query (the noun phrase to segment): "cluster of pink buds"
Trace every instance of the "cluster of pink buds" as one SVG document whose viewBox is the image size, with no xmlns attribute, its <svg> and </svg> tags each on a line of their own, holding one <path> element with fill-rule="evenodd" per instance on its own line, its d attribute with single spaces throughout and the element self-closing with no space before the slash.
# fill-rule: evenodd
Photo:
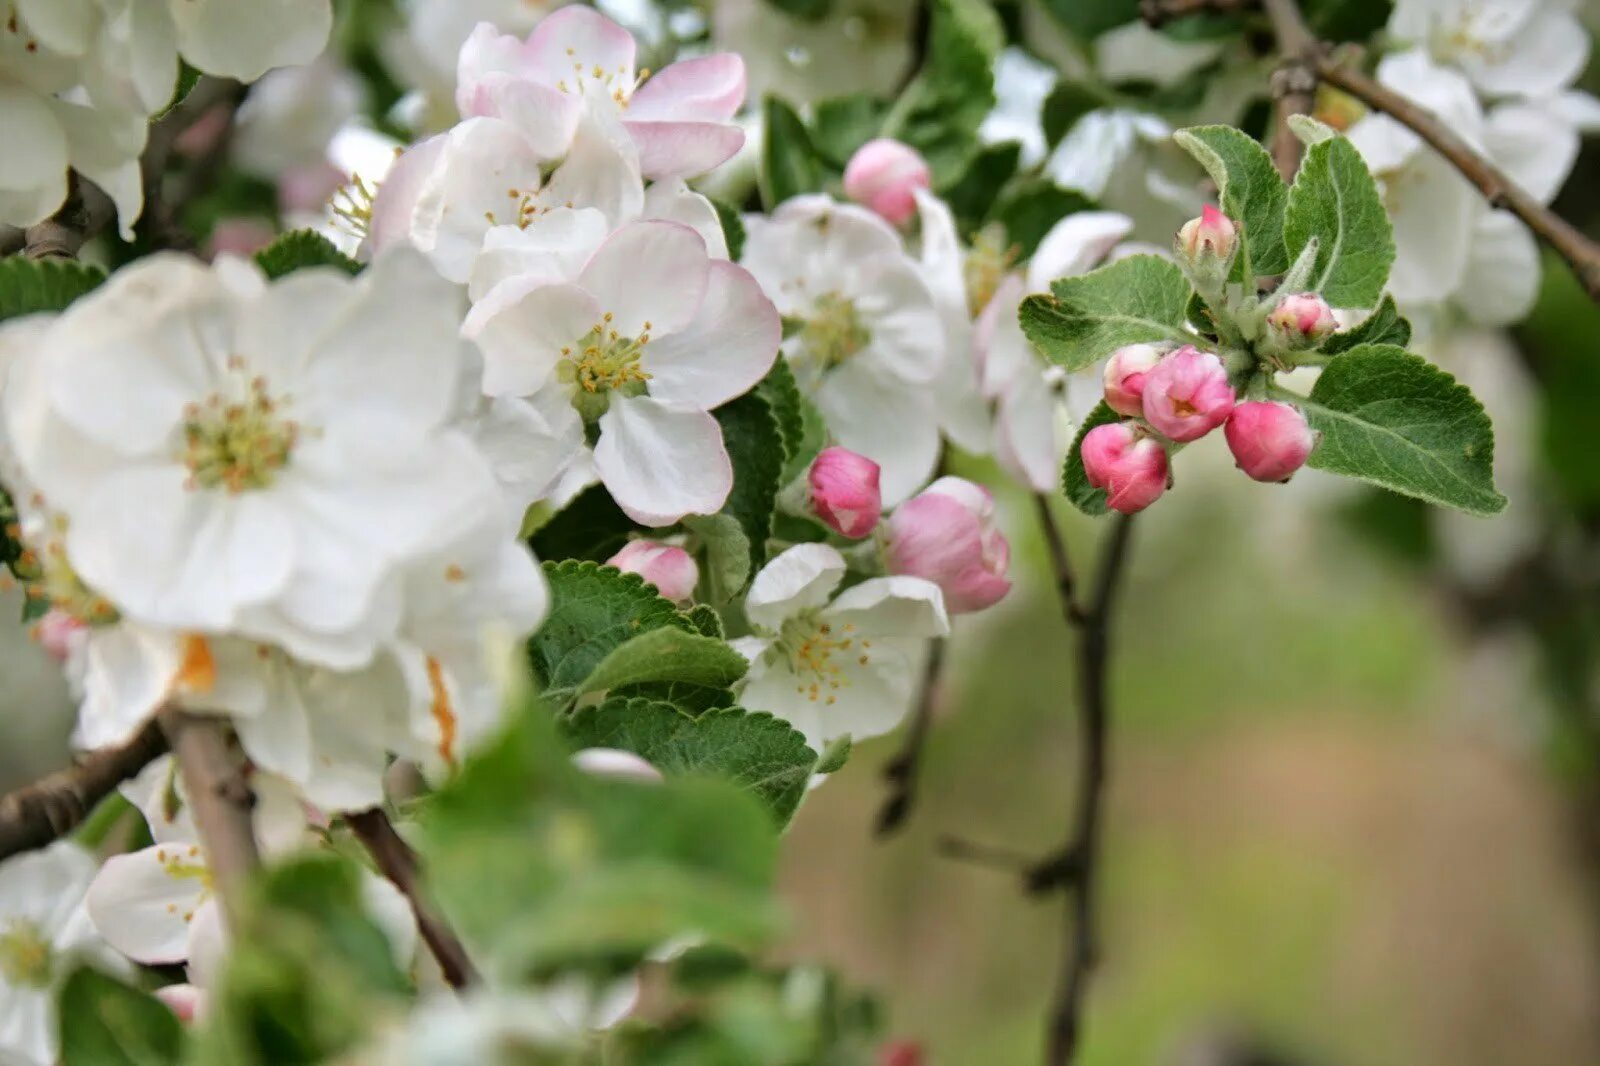
<svg viewBox="0 0 1600 1066">
<path fill-rule="evenodd" d="M 1317 440 L 1300 410 L 1288 404 L 1275 402 L 1238 402 L 1224 365 L 1217 355 L 1186 345 L 1169 352 L 1149 344 L 1136 344 L 1119 349 L 1107 360 L 1104 376 L 1106 404 L 1129 420 L 1095 427 L 1086 434 L 1079 449 L 1089 484 L 1106 492 L 1108 507 L 1128 515 L 1140 511 L 1158 499 L 1170 485 L 1170 445 L 1196 441 L 1221 426 L 1238 466 L 1249 476 L 1260 481 L 1285 481 L 1304 464 Z M 1321 328 L 1320 319 L 1310 326 Z"/>
<path fill-rule="evenodd" d="M 1337 322 L 1330 306 L 1316 293 L 1296 293 L 1284 297 L 1267 316 L 1266 322 L 1271 335 L 1281 347 L 1292 350 L 1313 347 L 1337 329 Z"/>
</svg>

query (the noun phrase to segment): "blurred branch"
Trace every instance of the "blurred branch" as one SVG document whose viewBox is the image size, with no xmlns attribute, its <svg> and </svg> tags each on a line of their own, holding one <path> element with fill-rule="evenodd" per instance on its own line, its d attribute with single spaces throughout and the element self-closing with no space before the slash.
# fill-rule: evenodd
<svg viewBox="0 0 1600 1066">
<path fill-rule="evenodd" d="M 1044 494 L 1035 492 L 1033 498 L 1037 515 L 1048 552 L 1064 619 L 1069 625 L 1076 626 L 1086 621 L 1086 616 L 1076 600 L 1076 580 L 1066 548 L 1065 541 L 1051 506 L 1050 498 Z"/>
<path fill-rule="evenodd" d="M 63 205 L 49 218 L 26 229 L 23 238 L 23 254 L 32 259 L 73 259 L 86 241 L 106 226 L 115 215 L 115 207 L 105 194 L 85 182 L 73 171 L 68 177 L 68 193 Z"/>
<path fill-rule="evenodd" d="M 377 807 L 369 810 L 346 815 L 345 820 L 374 860 L 381 873 L 396 886 L 409 903 L 421 936 L 438 962 L 446 981 L 454 988 L 462 988 L 477 981 L 478 975 L 460 940 L 444 920 L 430 908 L 423 898 L 419 878 L 419 863 L 416 854 L 396 830 L 384 811 Z"/>
<path fill-rule="evenodd" d="M 185 207 L 214 184 L 231 148 L 235 115 L 246 94 L 246 87 L 236 81 L 204 75 L 183 99 L 152 125 L 141 165 L 145 197 L 143 223 L 159 246 L 185 248 L 193 245 L 180 223 Z M 222 112 L 219 127 L 169 190 L 166 173 L 181 137 L 215 111 Z"/>
<path fill-rule="evenodd" d="M 1298 168 L 1302 152 L 1301 144 L 1288 122 L 1294 115 L 1311 115 L 1315 108 L 1318 74 L 1307 58 L 1316 48 L 1317 42 L 1303 19 L 1296 0 L 1262 0 L 1280 53 L 1284 56 L 1284 61 L 1273 73 L 1271 80 L 1272 94 L 1275 102 L 1273 139 L 1270 148 L 1275 165 L 1285 181 L 1292 181 Z"/>
<path fill-rule="evenodd" d="M 891 791 L 880 809 L 874 831 L 880 839 L 890 836 L 903 826 L 914 804 L 921 759 L 928 733 L 940 700 L 948 637 L 931 640 L 918 697 L 901 751 L 883 769 L 883 776 Z"/>
<path fill-rule="evenodd" d="M 0 860 L 48 845 L 80 824 L 101 800 L 167 750 L 166 738 L 154 721 L 143 728 L 131 741 L 119 747 L 100 749 L 83 755 L 75 766 L 54 773 L 0 799 Z"/>
<path fill-rule="evenodd" d="M 242 760 L 233 748 L 225 720 L 168 708 L 158 713 L 158 721 L 176 758 L 207 859 L 207 864 L 229 921 L 236 922 L 239 891 L 260 862 L 252 818 L 255 796 L 245 777 Z"/>
</svg>

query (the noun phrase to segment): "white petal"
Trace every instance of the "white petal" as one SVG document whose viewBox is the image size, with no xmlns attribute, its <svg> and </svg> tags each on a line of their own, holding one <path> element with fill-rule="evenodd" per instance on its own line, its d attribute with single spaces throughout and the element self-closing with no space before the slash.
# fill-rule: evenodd
<svg viewBox="0 0 1600 1066">
<path fill-rule="evenodd" d="M 619 506 L 635 521 L 654 526 L 670 525 L 688 514 L 714 514 L 723 506 L 732 487 L 732 470 L 718 422 L 703 411 L 674 406 L 647 396 L 623 398 L 614 394 L 608 411 L 600 420 L 601 436 L 594 450 L 596 471 Z"/>
<path fill-rule="evenodd" d="M 1576 161 L 1580 145 L 1578 130 L 1545 105 L 1509 103 L 1496 107 L 1488 116 L 1485 143 L 1492 158 L 1511 178 L 1543 203 L 1549 203 L 1560 190 Z"/>
<path fill-rule="evenodd" d="M 1587 62 L 1590 45 L 1588 30 L 1573 13 L 1549 5 L 1544 7 L 1513 36 L 1480 54 L 1465 49 L 1458 62 L 1477 86 L 1488 94 L 1539 97 L 1551 94 L 1572 84 L 1582 72 Z"/>
<path fill-rule="evenodd" d="M 1106 256 L 1133 228 L 1133 220 L 1117 212 L 1086 211 L 1067 216 L 1049 231 L 1039 245 L 1029 263 L 1028 272 L 1029 292 L 1047 292 L 1052 281 L 1058 278 L 1082 274 L 1096 267 Z"/>
<path fill-rule="evenodd" d="M 44 189 L 61 193 L 43 214 L 53 211 L 65 194 L 65 173 L 68 159 L 67 138 L 44 99 L 23 89 L 0 84 L 0 113 L 5 116 L 7 151 L 0 156 L 0 190 L 16 193 Z M 13 221 L 17 225 L 33 224 L 41 218 Z"/>
<path fill-rule="evenodd" d="M 692 229 L 674 222 L 641 221 L 624 226 L 609 237 L 596 251 L 582 271 L 580 281 L 604 311 L 613 316 L 609 327 L 627 338 L 646 333 L 657 336 L 682 330 L 693 320 L 706 293 L 709 273 L 709 260 L 703 239 Z"/>
<path fill-rule="evenodd" d="M 805 610 L 824 606 L 847 572 L 845 560 L 837 550 L 825 544 L 808 543 L 793 546 L 772 559 L 760 570 L 752 581 L 746 601 L 747 616 L 754 625 L 776 632 L 785 620 Z"/>
<path fill-rule="evenodd" d="M 728 259 L 728 250 L 721 220 L 714 205 L 704 196 L 692 190 L 680 179 L 656 180 L 645 193 L 642 218 L 672 221 L 688 226 L 696 231 L 705 242 L 708 254 L 714 259 Z"/>
<path fill-rule="evenodd" d="M 443 275 L 452 281 L 465 282 L 490 227 L 518 222 L 524 197 L 532 196 L 540 189 L 541 159 L 512 124 L 495 118 L 467 119 L 450 131 L 425 177 L 419 182 L 410 224 L 411 241 L 426 253 Z"/>
<path fill-rule="evenodd" d="M 109 857 L 91 886 L 85 900 L 90 916 L 101 935 L 114 947 L 141 964 L 167 964 L 187 959 L 190 922 L 208 893 L 205 858 L 197 845 L 159 844 L 140 851 Z"/>
<path fill-rule="evenodd" d="M 1508 211 L 1494 211 L 1484 216 L 1477 225 L 1466 272 L 1454 298 L 1473 322 L 1488 326 L 1511 325 L 1526 316 L 1536 301 L 1541 272 L 1537 243 L 1528 229 Z"/>
<path fill-rule="evenodd" d="M 1385 198 L 1394 228 L 1396 256 L 1389 282 L 1390 289 L 1402 305 L 1410 303 L 1424 304 L 1440 301 L 1454 291 L 1464 273 L 1474 220 L 1484 211 L 1479 195 L 1446 160 L 1431 151 L 1418 152 L 1402 171 L 1385 177 Z"/>
<path fill-rule="evenodd" d="M 867 580 L 841 593 L 823 613 L 829 619 L 845 624 L 854 624 L 862 633 L 895 638 L 922 638 L 948 635 L 949 623 L 939 586 L 920 578 L 896 575 Z"/>
<path fill-rule="evenodd" d="M 880 481 L 884 506 L 889 507 L 907 498 L 930 479 L 939 453 L 938 423 L 929 393 L 884 380 L 860 360 L 851 360 L 827 373 L 815 399 L 838 443 L 877 462 L 881 467 Z"/>
<path fill-rule="evenodd" d="M 171 633 L 125 622 L 115 625 L 91 629 L 86 640 L 82 703 L 74 742 L 87 750 L 124 743 L 157 711 L 170 694 L 182 661 L 180 641 Z"/>
<path fill-rule="evenodd" d="M 558 363 L 575 349 L 582 338 L 602 322 L 603 309 L 587 290 L 572 284 L 549 285 L 513 278 L 496 287 L 471 310 L 462 328 L 464 335 L 478 345 L 484 355 L 483 391 L 489 396 L 530 395 L 549 381 Z"/>
<path fill-rule="evenodd" d="M 868 346 L 852 360 L 858 362 L 869 359 L 891 374 L 909 383 L 928 384 L 938 375 L 945 356 L 945 337 L 942 319 L 927 284 L 907 260 L 897 259 L 879 261 L 875 271 L 861 280 L 861 288 L 850 287 L 842 291 L 852 296 L 870 335 Z"/>
<path fill-rule="evenodd" d="M 482 251 L 474 264 L 469 291 L 473 301 L 481 299 L 498 284 L 514 277 L 551 283 L 576 281 L 584 264 L 610 231 L 605 217 L 599 210 L 560 208 L 539 216 L 526 226 L 497 226 L 487 233 Z"/>
<path fill-rule="evenodd" d="M 997 458 L 1037 492 L 1053 492 L 1058 485 L 1065 448 L 1057 433 L 1057 404 L 1052 390 L 1040 379 L 1020 381 L 1002 396 L 996 418 Z"/>
<path fill-rule="evenodd" d="M 332 26 L 331 0 L 276 0 L 268 5 L 256 0 L 184 0 L 171 6 L 179 34 L 179 47 L 188 61 L 203 71 L 248 82 L 258 79 L 268 68 L 308 63 L 322 51 Z"/>
<path fill-rule="evenodd" d="M 654 339 L 644 350 L 641 363 L 650 375 L 650 395 L 661 400 L 709 410 L 746 392 L 764 377 L 774 364 L 782 337 L 782 324 L 776 309 L 747 270 L 723 260 L 711 261 L 706 292 L 696 318 L 684 330 Z"/>
</svg>

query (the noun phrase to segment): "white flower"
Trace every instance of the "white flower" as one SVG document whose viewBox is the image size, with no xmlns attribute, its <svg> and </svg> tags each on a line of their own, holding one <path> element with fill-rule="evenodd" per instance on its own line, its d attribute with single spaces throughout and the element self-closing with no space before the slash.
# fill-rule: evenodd
<svg viewBox="0 0 1600 1066">
<path fill-rule="evenodd" d="M 1034 167 L 1046 157 L 1048 146 L 1042 124 L 1042 107 L 1059 78 L 1054 68 L 1034 58 L 1022 48 L 1010 47 L 1003 50 L 996 59 L 993 67 L 996 105 L 979 127 L 978 135 L 985 144 L 1016 142 L 1021 145 L 1020 166 Z"/>
<path fill-rule="evenodd" d="M 0 863 L 0 1057 L 37 1066 L 48 1066 L 56 1061 L 57 1029 L 55 1002 L 58 986 L 78 965 L 86 963 L 117 973 L 126 968 L 126 963 L 105 945 L 84 913 L 82 902 L 97 867 L 90 853 L 72 842 L 60 841 L 41 851 L 17 856 Z"/>
<path fill-rule="evenodd" d="M 769 0 L 721 0 L 712 7 L 712 36 L 717 45 L 745 57 L 753 99 L 772 94 L 794 101 L 808 102 L 860 92 L 881 96 L 892 95 L 911 59 L 912 7 L 903 0 L 835 0 L 825 18 L 811 20 L 790 16 Z"/>
<path fill-rule="evenodd" d="M 936 301 L 944 330 L 945 352 L 933 393 L 943 434 L 963 450 L 977 455 L 989 451 L 989 413 L 985 398 L 976 387 L 976 366 L 973 354 L 973 327 L 966 274 L 966 257 L 950 207 L 929 191 L 919 189 L 914 192 L 920 219 L 920 265 L 925 282 Z"/>
<path fill-rule="evenodd" d="M 839 443 L 881 465 L 883 502 L 888 506 L 907 498 L 930 477 L 939 451 L 939 424 L 931 387 L 945 361 L 944 321 L 917 263 L 909 258 L 897 233 L 882 219 L 861 207 L 838 204 L 823 196 L 803 196 L 784 203 L 768 218 L 749 217 L 743 261 L 783 314 L 798 326 L 782 345 L 802 388 L 813 398 Z"/>
<path fill-rule="evenodd" d="M 0 331 L 0 349 L 30 341 L 12 363 L 3 402 L 8 435 L 29 482 L 66 518 L 66 554 L 84 582 L 138 622 L 174 631 L 234 634 L 281 644 L 295 655 L 343 669 L 366 663 L 399 623 L 393 595 L 381 594 L 396 567 L 500 503 L 486 460 L 463 434 L 447 427 L 463 352 L 456 337 L 460 297 L 415 256 L 398 254 L 382 259 L 356 281 L 330 270 L 302 270 L 269 286 L 255 268 L 232 260 L 208 269 L 180 256 L 156 256 L 128 268 L 41 330 Z"/>
<path fill-rule="evenodd" d="M 327 53 L 311 64 L 272 71 L 253 86 L 237 114 L 231 149 L 235 160 L 243 169 L 274 182 L 288 170 L 326 163 L 328 149 L 336 134 L 361 111 L 365 97 L 365 86 L 359 78 Z"/>
<path fill-rule="evenodd" d="M 634 520 L 653 525 L 668 525 L 687 514 L 717 512 L 733 485 L 731 468 L 712 409 L 744 393 L 764 376 L 775 358 L 781 334 L 779 317 L 753 277 L 739 266 L 709 257 L 704 240 L 689 227 L 665 221 L 630 222 L 595 245 L 605 226 L 593 213 L 575 212 L 554 215 L 527 235 L 551 249 L 543 259 L 529 255 L 529 270 L 497 282 L 476 302 L 462 330 L 482 347 L 485 360 L 484 391 L 491 396 L 533 396 L 550 390 L 567 397 L 586 423 L 599 425 L 593 452 L 596 473 L 618 503 Z"/>
<path fill-rule="evenodd" d="M 736 641 L 736 646 L 752 663 L 740 702 L 750 709 L 768 711 L 792 724 L 817 752 L 841 736 L 868 737 L 891 731 L 908 710 L 921 640 L 948 634 L 949 623 L 938 586 L 919 578 L 896 576 L 869 579 L 835 596 L 847 568 L 838 550 L 823 544 L 800 544 L 772 559 L 753 579 L 745 607 L 756 636 Z"/>
<path fill-rule="evenodd" d="M 247 82 L 254 81 L 271 68 L 309 63 L 324 49 L 332 26 L 332 0 L 168 0 L 177 36 L 178 49 L 189 63 L 202 71 Z M 112 0 L 114 5 L 137 5 L 138 0 Z"/>
<path fill-rule="evenodd" d="M 1486 96 L 1546 97 L 1570 85 L 1585 68 L 1590 45 L 1589 37 L 1570 0 L 1398 0 L 1388 26 L 1394 38 L 1423 46 L 1436 62 L 1457 67 Z"/>
</svg>

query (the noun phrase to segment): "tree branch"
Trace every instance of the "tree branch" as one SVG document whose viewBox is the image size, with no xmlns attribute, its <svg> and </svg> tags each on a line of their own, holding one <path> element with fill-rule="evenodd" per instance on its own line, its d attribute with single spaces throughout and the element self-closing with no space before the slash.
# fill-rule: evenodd
<svg viewBox="0 0 1600 1066">
<path fill-rule="evenodd" d="M 883 769 L 883 775 L 891 791 L 880 809 L 875 828 L 876 835 L 880 838 L 891 836 L 904 824 L 915 802 L 917 781 L 926 740 L 940 700 L 948 637 L 931 641 L 925 664 L 918 699 L 912 714 L 904 743 L 900 751 Z"/>
<path fill-rule="evenodd" d="M 460 940 L 444 920 L 426 903 L 419 882 L 419 863 L 416 854 L 398 833 L 382 808 L 345 815 L 345 820 L 372 857 L 383 875 L 399 889 L 410 905 L 421 936 L 438 962 L 446 981 L 454 988 L 460 989 L 478 981 L 478 975 Z"/>
<path fill-rule="evenodd" d="M 167 745 L 161 729 L 152 721 L 124 746 L 96 750 L 83 755 L 75 766 L 54 773 L 0 799 L 0 861 L 15 854 L 44 847 L 76 827 L 110 793 L 166 751 Z"/>
<path fill-rule="evenodd" d="M 241 758 L 233 749 L 225 721 L 169 708 L 158 713 L 158 721 L 176 758 L 213 880 L 228 920 L 237 924 L 239 891 L 260 862 L 251 816 L 256 798 L 245 777 Z"/>
<path fill-rule="evenodd" d="M 88 185 L 74 172 L 69 174 L 67 199 L 53 216 L 26 229 L 23 238 L 23 254 L 32 259 L 73 259 L 86 241 L 106 226 L 115 214 L 115 209 L 109 198 L 99 190 Z"/>
<path fill-rule="evenodd" d="M 1067 551 L 1065 541 L 1053 511 L 1050 499 L 1045 494 L 1036 492 L 1033 497 L 1036 512 L 1049 555 L 1063 617 L 1069 626 L 1077 626 L 1084 622 L 1086 616 L 1076 600 L 1076 580 Z"/>
</svg>

